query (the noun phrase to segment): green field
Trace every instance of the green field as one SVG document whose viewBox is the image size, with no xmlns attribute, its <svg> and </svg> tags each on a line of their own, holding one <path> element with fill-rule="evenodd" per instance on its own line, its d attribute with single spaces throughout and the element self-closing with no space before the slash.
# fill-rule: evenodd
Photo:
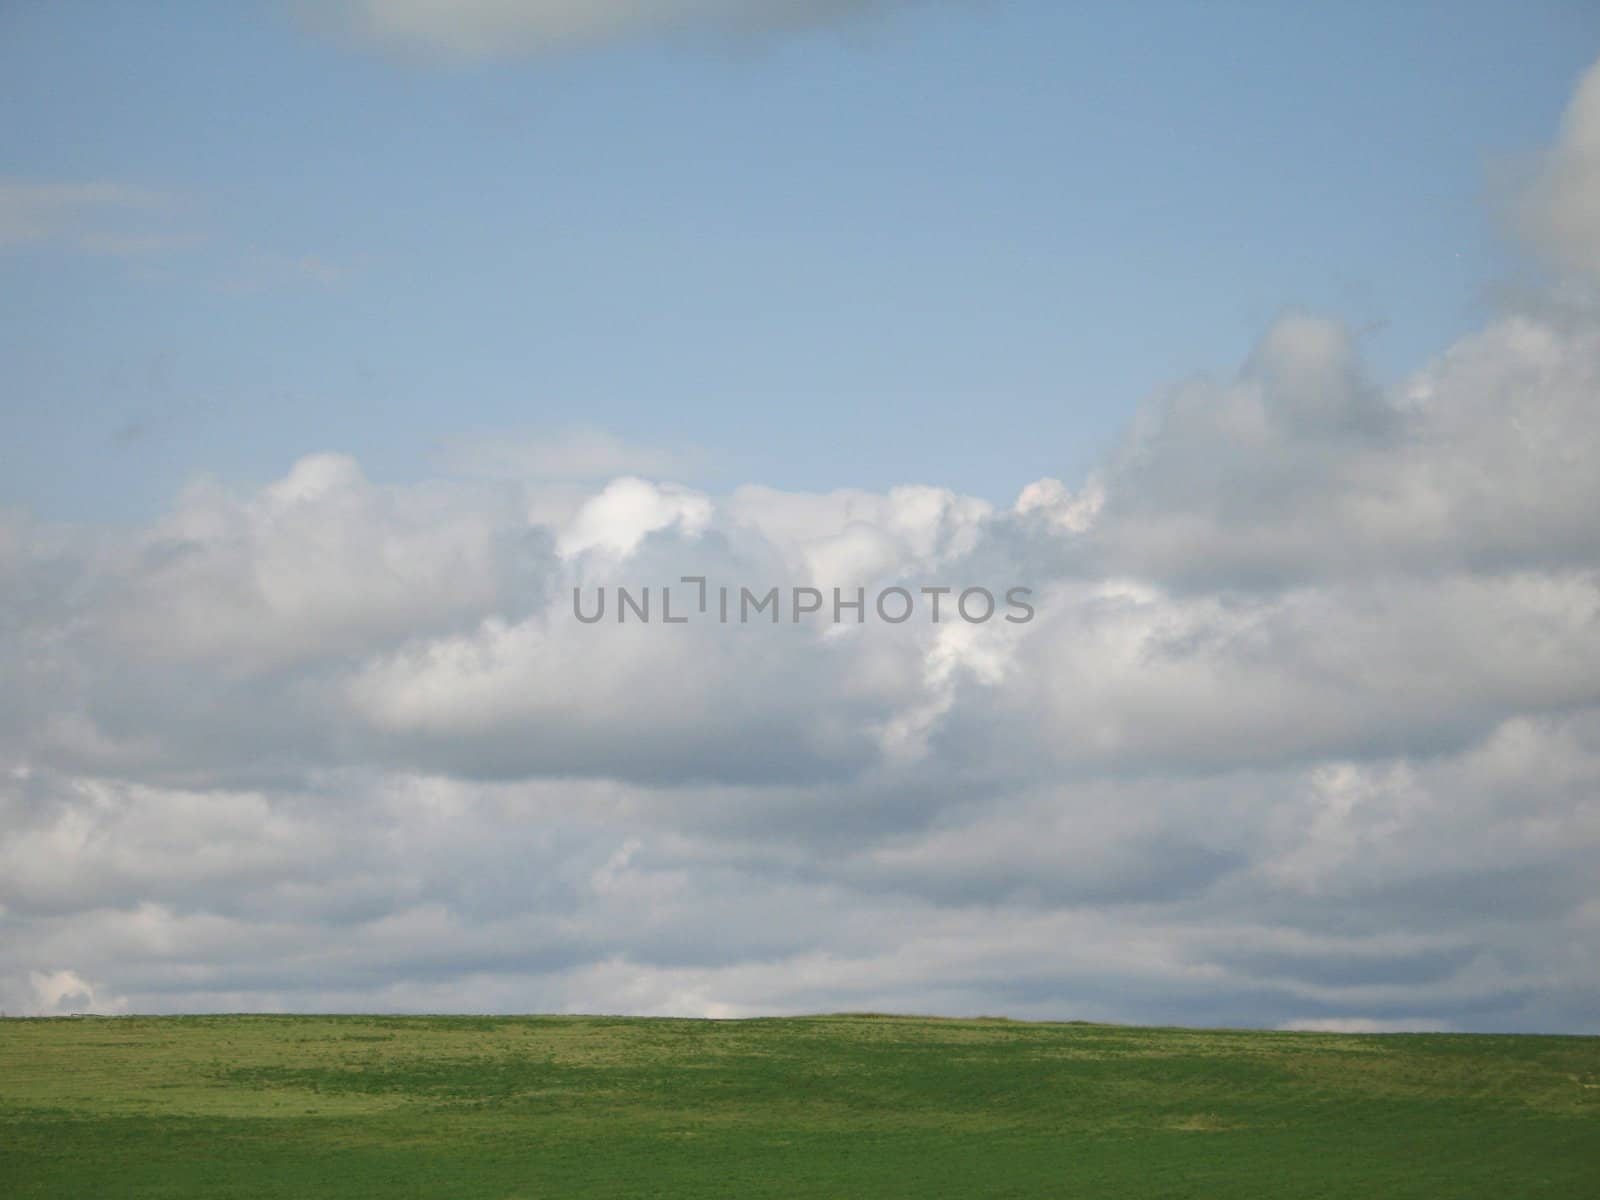
<svg viewBox="0 0 1600 1200">
<path fill-rule="evenodd" d="M 647 1197 L 1600 1197 L 1600 1039 L 1520 1036 L 1355 1036 L 850 1016 L 729 1022 L 592 1018 L 236 1017 L 11 1020 L 0 1022 L 0 1196 L 9 1197 Z"/>
</svg>

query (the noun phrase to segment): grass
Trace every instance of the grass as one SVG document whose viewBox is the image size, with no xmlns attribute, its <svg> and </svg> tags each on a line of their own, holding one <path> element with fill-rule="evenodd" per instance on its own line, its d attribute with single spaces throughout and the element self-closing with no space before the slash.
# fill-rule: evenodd
<svg viewBox="0 0 1600 1200">
<path fill-rule="evenodd" d="M 560 1017 L 525 1018 L 231 1016 L 0 1021 L 0 1197 L 430 1197 L 1073 1197 L 1592 1197 L 1600 1195 L 1600 1039 L 1521 1036 L 1360 1036 L 852 1016 L 726 1022 Z"/>
</svg>

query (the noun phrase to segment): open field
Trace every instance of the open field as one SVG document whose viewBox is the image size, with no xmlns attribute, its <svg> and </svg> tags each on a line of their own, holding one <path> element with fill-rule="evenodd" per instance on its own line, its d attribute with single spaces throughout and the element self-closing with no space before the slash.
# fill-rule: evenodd
<svg viewBox="0 0 1600 1200">
<path fill-rule="evenodd" d="M 1600 1194 L 1600 1039 L 1456 1035 L 1352 1036 L 847 1016 L 731 1022 L 586 1018 L 237 1017 L 12 1020 L 0 1022 L 0 1194 L 9 1197 L 659 1197 L 687 1196 L 790 1197 L 1592 1197 Z"/>
</svg>

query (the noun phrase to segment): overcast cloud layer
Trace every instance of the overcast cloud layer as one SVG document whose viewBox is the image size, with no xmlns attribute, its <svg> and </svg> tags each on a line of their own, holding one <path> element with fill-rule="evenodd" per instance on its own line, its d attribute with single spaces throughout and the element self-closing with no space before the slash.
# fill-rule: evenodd
<svg viewBox="0 0 1600 1200">
<path fill-rule="evenodd" d="M 1141 411 L 1120 447 L 1078 492 L 1040 479 L 1005 510 L 930 485 L 818 495 L 747 486 L 721 496 L 609 468 L 674 461 L 594 433 L 559 447 L 462 447 L 449 480 L 383 486 L 342 453 L 310 455 L 255 492 L 197 482 L 153 525 L 135 530 L 48 526 L 11 512 L 0 527 L 0 1004 L 8 1012 L 257 1010 L 562 1010 L 719 1015 L 850 1009 L 1339 1028 L 1600 1029 L 1600 378 L 1599 71 L 1591 72 L 1519 216 L 1560 274 L 1550 293 L 1449 348 L 1395 390 L 1371 384 L 1350 330 L 1308 314 L 1280 318 L 1235 372 L 1176 385 Z M 571 589 L 670 583 L 690 573 L 737 586 L 1031 585 L 1038 618 L 1011 623 L 579 625 Z M 472 11 L 540 37 L 587 36 L 574 5 L 476 5 Z M 727 5 L 582 5 L 593 22 L 717 15 Z M 363 11 L 407 29 L 445 28 L 435 5 L 368 4 Z"/>
</svg>

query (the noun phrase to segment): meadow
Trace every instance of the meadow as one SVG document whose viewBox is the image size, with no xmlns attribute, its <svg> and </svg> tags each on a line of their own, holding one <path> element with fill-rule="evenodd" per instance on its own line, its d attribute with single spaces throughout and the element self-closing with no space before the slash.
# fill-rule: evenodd
<svg viewBox="0 0 1600 1200">
<path fill-rule="evenodd" d="M 1340 1035 L 839 1015 L 743 1021 L 546 1017 L 249 1016 L 0 1020 L 0 1197 L 30 1197 L 481 1197 L 502 1200 L 543 1197 L 1600 1197 L 1600 1038 L 1490 1035 Z"/>
</svg>

